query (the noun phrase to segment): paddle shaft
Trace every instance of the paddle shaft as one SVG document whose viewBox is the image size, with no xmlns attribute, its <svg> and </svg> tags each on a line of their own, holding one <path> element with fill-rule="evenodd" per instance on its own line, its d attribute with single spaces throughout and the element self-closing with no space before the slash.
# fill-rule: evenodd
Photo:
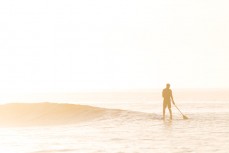
<svg viewBox="0 0 229 153">
<path fill-rule="evenodd" d="M 183 116 L 184 116 L 184 115 L 174 103 L 175 106 Z"/>
</svg>

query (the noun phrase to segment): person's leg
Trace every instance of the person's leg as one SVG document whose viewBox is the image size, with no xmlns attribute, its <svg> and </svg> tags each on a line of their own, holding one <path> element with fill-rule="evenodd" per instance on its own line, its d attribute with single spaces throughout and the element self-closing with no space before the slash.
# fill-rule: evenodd
<svg viewBox="0 0 229 153">
<path fill-rule="evenodd" d="M 171 102 L 169 102 L 168 105 L 168 107 L 170 115 L 170 119 L 172 120 L 172 113 L 171 106 Z"/>
<path fill-rule="evenodd" d="M 166 104 L 167 103 L 163 102 L 163 119 L 165 119 L 165 114 Z"/>
<path fill-rule="evenodd" d="M 165 118 L 165 107 L 163 105 L 163 121 Z"/>
<path fill-rule="evenodd" d="M 172 112 L 171 108 L 169 108 L 170 118 L 172 121 Z"/>
</svg>

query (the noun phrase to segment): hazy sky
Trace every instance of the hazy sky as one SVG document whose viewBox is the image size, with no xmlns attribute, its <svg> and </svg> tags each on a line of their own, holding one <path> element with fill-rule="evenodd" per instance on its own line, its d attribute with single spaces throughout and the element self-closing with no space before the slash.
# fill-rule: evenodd
<svg viewBox="0 0 229 153">
<path fill-rule="evenodd" d="M 170 82 L 174 88 L 229 88 L 229 82 L 229 0 L 165 0 L 161 1 L 143 0 L 49 0 L 32 1 L 28 0 L 9 0 L 0 2 L 0 91 L 11 92 L 70 91 L 105 90 L 163 88 L 166 82 Z"/>
</svg>

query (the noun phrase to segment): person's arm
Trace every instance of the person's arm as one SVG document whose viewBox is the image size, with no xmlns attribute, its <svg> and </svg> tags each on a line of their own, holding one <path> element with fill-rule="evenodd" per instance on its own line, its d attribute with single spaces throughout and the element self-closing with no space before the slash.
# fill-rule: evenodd
<svg viewBox="0 0 229 153">
<path fill-rule="evenodd" d="M 175 103 L 173 98 L 172 89 L 171 92 L 171 98 L 174 105 L 175 105 Z"/>
</svg>

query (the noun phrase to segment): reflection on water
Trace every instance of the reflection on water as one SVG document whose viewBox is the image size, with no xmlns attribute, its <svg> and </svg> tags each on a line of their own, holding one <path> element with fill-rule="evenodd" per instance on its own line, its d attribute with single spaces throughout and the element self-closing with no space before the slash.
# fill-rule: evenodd
<svg viewBox="0 0 229 153">
<path fill-rule="evenodd" d="M 166 130 L 171 130 L 172 126 L 172 122 L 173 124 L 172 120 L 163 120 L 164 126 Z"/>
</svg>

